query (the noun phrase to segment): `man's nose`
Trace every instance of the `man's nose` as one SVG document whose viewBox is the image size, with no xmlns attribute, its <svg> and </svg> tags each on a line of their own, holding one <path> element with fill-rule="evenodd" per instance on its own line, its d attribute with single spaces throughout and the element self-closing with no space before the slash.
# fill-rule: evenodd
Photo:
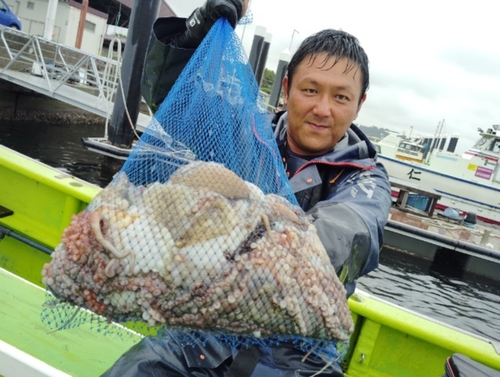
<svg viewBox="0 0 500 377">
<path fill-rule="evenodd" d="M 329 116 L 331 112 L 331 101 L 329 97 L 325 95 L 321 95 L 323 96 L 319 96 L 313 110 L 314 114 L 323 117 Z"/>
</svg>

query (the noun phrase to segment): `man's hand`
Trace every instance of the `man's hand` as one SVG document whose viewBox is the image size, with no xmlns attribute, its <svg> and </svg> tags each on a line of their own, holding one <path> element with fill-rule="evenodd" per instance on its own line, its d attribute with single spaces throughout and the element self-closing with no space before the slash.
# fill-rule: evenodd
<svg viewBox="0 0 500 377">
<path fill-rule="evenodd" d="M 216 21 L 220 18 L 226 18 L 234 29 L 239 20 L 244 16 L 248 4 L 248 0 L 207 0 L 201 7 L 196 9 L 186 21 L 187 32 L 179 37 L 177 43 L 179 47 L 193 48 L 198 46 Z"/>
</svg>

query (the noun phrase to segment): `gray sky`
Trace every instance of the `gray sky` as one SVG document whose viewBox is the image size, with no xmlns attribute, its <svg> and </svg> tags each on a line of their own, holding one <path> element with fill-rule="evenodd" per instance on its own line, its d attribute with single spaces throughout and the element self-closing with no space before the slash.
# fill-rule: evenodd
<svg viewBox="0 0 500 377">
<path fill-rule="evenodd" d="M 256 26 L 264 27 L 272 36 L 267 68 L 275 71 L 281 54 L 291 45 L 292 54 L 303 39 L 313 33 L 326 28 L 342 29 L 356 36 L 369 56 L 371 81 L 368 97 L 356 122 L 368 126 L 374 126 L 407 132 L 413 125 L 413 133 L 433 134 L 441 120 L 445 119 L 444 130 L 447 135 L 459 134 L 460 139 L 457 151 L 462 152 L 471 146 L 477 138 L 477 127 L 485 129 L 500 122 L 500 26 L 497 1 L 491 0 L 477 0 L 473 2 L 445 0 L 398 1 L 394 0 L 359 0 L 355 1 L 311 0 L 303 1 L 251 0 L 250 8 L 253 15 L 253 22 L 245 27 L 240 25 L 236 29 L 248 54 L 252 43 Z M 197 6 L 202 4 L 203 0 L 168 0 L 169 5 L 181 16 L 187 16 Z"/>
</svg>

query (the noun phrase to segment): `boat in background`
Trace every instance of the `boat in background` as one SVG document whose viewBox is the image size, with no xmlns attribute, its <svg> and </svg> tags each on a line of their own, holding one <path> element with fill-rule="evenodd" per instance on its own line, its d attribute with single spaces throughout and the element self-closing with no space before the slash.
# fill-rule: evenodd
<svg viewBox="0 0 500 377">
<path fill-rule="evenodd" d="M 98 187 L 34 160 L 0 145 L 0 181 L 8 183 L 0 186 L 0 376 L 87 376 L 100 375 L 126 350 L 141 339 L 141 326 L 125 326 L 111 323 L 107 332 L 100 331 L 88 323 L 51 333 L 41 322 L 40 316 L 46 293 L 41 280 L 42 265 L 51 259 L 50 254 L 60 241 L 60 237 L 74 215 L 84 209 L 100 191 Z M 348 352 L 343 362 L 347 377 L 371 376 L 386 377 L 413 376 L 439 376 L 443 374 L 446 359 L 454 354 L 464 354 L 474 361 L 500 371 L 500 344 L 490 339 L 472 334 L 400 307 L 356 289 L 349 303 L 355 326 Z"/>
<path fill-rule="evenodd" d="M 432 189 L 441 194 L 442 198 L 438 203 L 438 209 L 452 208 L 458 210 L 463 214 L 471 212 L 477 214 L 478 219 L 490 223 L 500 225 L 500 125 L 494 125 L 485 131 L 478 129 L 480 137 L 473 147 L 469 149 L 461 155 L 454 153 L 459 137 L 452 137 L 445 151 L 446 138 L 432 138 L 420 137 L 410 138 L 403 135 L 390 134 L 374 144 L 379 154 L 379 161 L 384 164 L 390 176 Z"/>
</svg>

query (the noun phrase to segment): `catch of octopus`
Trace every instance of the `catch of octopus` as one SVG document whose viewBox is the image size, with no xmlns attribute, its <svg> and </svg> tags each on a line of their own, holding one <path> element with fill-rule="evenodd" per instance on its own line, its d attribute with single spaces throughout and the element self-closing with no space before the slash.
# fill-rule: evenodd
<svg viewBox="0 0 500 377">
<path fill-rule="evenodd" d="M 151 326 L 166 325 L 203 329 L 215 329 L 258 336 L 293 335 L 329 340 L 347 340 L 353 330 L 353 322 L 346 300 L 346 292 L 335 271 L 313 225 L 309 223 L 303 210 L 277 195 L 264 193 L 255 185 L 243 180 L 219 163 L 192 162 L 176 170 L 167 182 L 136 186 L 129 181 L 125 173 L 120 172 L 107 187 L 100 192 L 84 211 L 74 216 L 52 256 L 52 261 L 43 267 L 43 281 L 58 299 L 86 308 L 111 320 L 143 320 Z"/>
</svg>

